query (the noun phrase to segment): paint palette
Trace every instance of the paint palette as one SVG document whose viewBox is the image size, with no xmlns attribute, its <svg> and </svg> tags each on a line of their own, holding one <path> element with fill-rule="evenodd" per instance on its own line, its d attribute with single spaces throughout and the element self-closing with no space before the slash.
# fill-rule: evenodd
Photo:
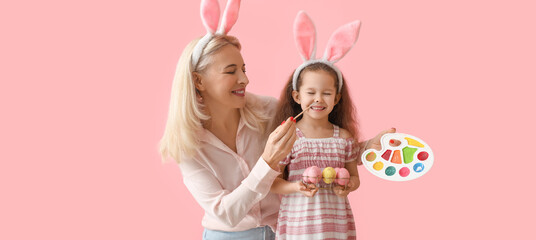
<svg viewBox="0 0 536 240">
<path fill-rule="evenodd" d="M 408 181 L 420 177 L 430 170 L 434 161 L 434 156 L 432 150 L 425 142 L 418 138 L 405 133 L 389 133 L 383 135 L 380 141 L 382 146 L 381 152 L 374 149 L 367 150 L 361 155 L 363 164 L 370 172 L 379 177 L 387 180 L 396 181 Z"/>
</svg>

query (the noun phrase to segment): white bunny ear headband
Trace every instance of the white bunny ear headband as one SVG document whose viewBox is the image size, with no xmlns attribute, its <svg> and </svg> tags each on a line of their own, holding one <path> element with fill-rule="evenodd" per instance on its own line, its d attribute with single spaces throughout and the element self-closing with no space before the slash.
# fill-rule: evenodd
<svg viewBox="0 0 536 240">
<path fill-rule="evenodd" d="M 240 0 L 228 0 L 226 7 L 223 14 L 223 18 L 220 25 L 220 9 L 219 5 L 218 0 L 201 0 L 201 17 L 203 24 L 207 30 L 207 34 L 199 40 L 194 48 L 192 55 L 192 62 L 194 69 L 197 65 L 199 60 L 204 49 L 212 38 L 217 35 L 226 35 L 237 21 L 240 4 Z"/>
<path fill-rule="evenodd" d="M 312 21 L 304 11 L 300 11 L 296 17 L 294 24 L 294 32 L 295 40 L 299 53 L 304 61 L 295 71 L 293 75 L 293 90 L 297 90 L 297 79 L 303 69 L 308 66 L 315 63 L 323 63 L 331 67 L 337 72 L 339 85 L 338 88 L 338 92 L 340 92 L 343 84 L 342 75 L 339 69 L 333 64 L 343 58 L 348 51 L 352 48 L 358 38 L 361 22 L 358 20 L 339 27 L 331 36 L 326 47 L 323 58 L 319 59 L 315 59 L 316 51 L 316 32 L 315 27 Z"/>
</svg>

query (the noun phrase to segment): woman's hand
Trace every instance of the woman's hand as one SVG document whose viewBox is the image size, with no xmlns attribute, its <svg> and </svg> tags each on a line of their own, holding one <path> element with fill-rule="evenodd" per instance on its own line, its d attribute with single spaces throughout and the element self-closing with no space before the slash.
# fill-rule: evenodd
<svg viewBox="0 0 536 240">
<path fill-rule="evenodd" d="M 275 170 L 279 170 L 279 162 L 285 158 L 289 154 L 296 139 L 296 129 L 295 120 L 291 117 L 290 117 L 274 130 L 269 136 L 264 151 L 262 155 L 263 159 L 267 162 L 270 167 Z"/>
<path fill-rule="evenodd" d="M 299 192 L 308 197 L 312 197 L 317 193 L 318 189 L 314 184 L 306 184 L 300 181 L 294 183 L 297 184 L 297 192 Z"/>
</svg>

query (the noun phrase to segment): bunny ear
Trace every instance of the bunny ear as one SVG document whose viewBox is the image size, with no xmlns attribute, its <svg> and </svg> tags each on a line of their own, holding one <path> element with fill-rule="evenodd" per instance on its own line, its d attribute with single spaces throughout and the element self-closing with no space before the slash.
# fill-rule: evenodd
<svg viewBox="0 0 536 240">
<path fill-rule="evenodd" d="M 300 11 L 296 17 L 294 24 L 294 32 L 295 40 L 299 53 L 305 61 L 309 60 L 314 59 L 315 55 L 316 45 L 316 32 L 315 27 L 312 21 L 309 17 L 304 11 Z"/>
<path fill-rule="evenodd" d="M 334 63 L 341 59 L 353 46 L 358 38 L 361 22 L 358 20 L 353 22 L 349 23 L 338 28 L 331 36 L 329 40 L 325 51 L 324 58 L 328 61 Z"/>
<path fill-rule="evenodd" d="M 222 23 L 220 28 L 219 33 L 226 35 L 234 25 L 235 24 L 238 17 L 239 10 L 240 6 L 240 0 L 228 0 L 226 7 L 224 11 Z"/>
<path fill-rule="evenodd" d="M 219 5 L 218 0 L 202 0 L 201 3 L 201 17 L 204 25 L 209 33 L 214 34 L 218 28 L 218 24 L 220 15 L 220 9 Z"/>
</svg>

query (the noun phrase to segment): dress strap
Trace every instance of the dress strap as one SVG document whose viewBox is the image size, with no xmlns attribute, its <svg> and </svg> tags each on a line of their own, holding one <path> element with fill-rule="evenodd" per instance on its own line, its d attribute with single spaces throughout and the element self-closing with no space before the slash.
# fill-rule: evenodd
<svg viewBox="0 0 536 240">
<path fill-rule="evenodd" d="M 299 138 L 305 138 L 305 137 L 299 128 L 296 128 L 296 134 L 298 137 Z"/>
<path fill-rule="evenodd" d="M 339 137 L 339 127 L 337 125 L 333 125 L 334 127 L 334 133 L 333 137 L 335 138 Z"/>
</svg>

